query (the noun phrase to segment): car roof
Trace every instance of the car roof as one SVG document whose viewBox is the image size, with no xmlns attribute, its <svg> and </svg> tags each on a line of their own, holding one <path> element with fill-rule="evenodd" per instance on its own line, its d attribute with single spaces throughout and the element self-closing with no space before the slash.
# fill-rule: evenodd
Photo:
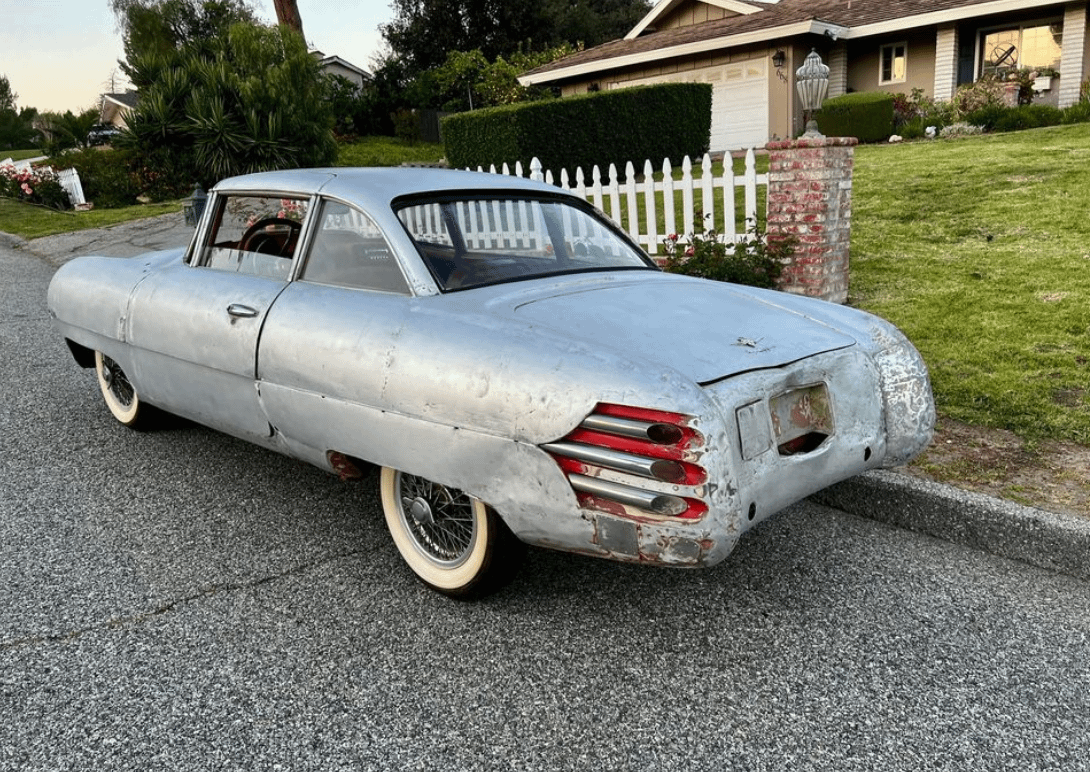
<svg viewBox="0 0 1090 772">
<path fill-rule="evenodd" d="M 359 168 L 355 166 L 319 169 L 300 169 L 258 173 L 225 179 L 213 189 L 222 192 L 267 192 L 310 196 L 319 193 L 361 203 L 387 205 L 396 198 L 414 194 L 461 192 L 484 192 L 529 193 L 572 196 L 559 187 L 508 175 L 437 168 L 405 167 Z"/>
</svg>

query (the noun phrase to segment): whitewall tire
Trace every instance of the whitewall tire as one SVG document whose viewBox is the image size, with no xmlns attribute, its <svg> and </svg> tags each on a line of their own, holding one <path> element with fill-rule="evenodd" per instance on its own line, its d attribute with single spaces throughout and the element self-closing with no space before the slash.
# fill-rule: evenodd
<svg viewBox="0 0 1090 772">
<path fill-rule="evenodd" d="M 495 591 L 513 577 L 524 553 L 524 545 L 514 537 L 498 515 L 483 503 L 459 490 L 389 468 L 383 468 L 381 475 L 381 498 L 387 526 L 401 556 L 420 580 L 440 593 L 463 599 L 477 598 Z"/>
</svg>

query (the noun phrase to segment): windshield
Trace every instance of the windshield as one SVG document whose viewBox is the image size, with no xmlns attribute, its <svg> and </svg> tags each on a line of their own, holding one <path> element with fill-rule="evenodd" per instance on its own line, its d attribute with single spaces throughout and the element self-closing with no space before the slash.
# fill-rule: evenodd
<svg viewBox="0 0 1090 772">
<path fill-rule="evenodd" d="M 647 256 L 591 210 L 570 202 L 548 199 L 483 197 L 417 201 L 399 207 L 397 214 L 442 290 L 447 291 L 554 274 L 621 269 L 657 269 Z"/>
</svg>

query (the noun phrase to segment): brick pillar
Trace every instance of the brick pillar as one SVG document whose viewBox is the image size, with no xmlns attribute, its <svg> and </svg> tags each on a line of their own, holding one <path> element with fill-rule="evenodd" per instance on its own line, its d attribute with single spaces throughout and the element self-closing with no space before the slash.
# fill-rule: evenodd
<svg viewBox="0 0 1090 772">
<path fill-rule="evenodd" d="M 767 235 L 772 240 L 793 235 L 798 241 L 794 254 L 780 278 L 780 290 L 842 303 L 847 301 L 851 220 L 851 196 L 855 138 L 818 137 L 768 143 L 769 161 L 767 204 Z"/>
</svg>

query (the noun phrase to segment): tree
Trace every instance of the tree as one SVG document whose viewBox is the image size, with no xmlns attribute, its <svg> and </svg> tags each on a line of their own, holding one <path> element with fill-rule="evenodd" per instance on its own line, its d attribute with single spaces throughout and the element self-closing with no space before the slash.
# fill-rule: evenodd
<svg viewBox="0 0 1090 772">
<path fill-rule="evenodd" d="M 297 0 L 273 0 L 278 23 L 296 31 L 300 36 L 304 36 L 301 18 L 298 8 Z"/>
<path fill-rule="evenodd" d="M 443 64 L 449 52 L 479 50 L 490 62 L 499 56 L 508 57 L 518 51 L 538 51 L 564 44 L 583 44 L 591 46 L 624 36 L 650 8 L 648 0 L 393 0 L 394 19 L 380 29 L 394 56 L 400 58 L 414 76 Z"/>
<path fill-rule="evenodd" d="M 38 112 L 33 108 L 18 109 L 16 102 L 18 96 L 12 89 L 7 76 L 0 76 L 0 149 L 28 149 L 36 146 L 40 141 L 40 134 L 34 127 L 34 122 Z"/>
<path fill-rule="evenodd" d="M 147 183 L 158 182 L 163 186 L 154 193 L 162 197 L 184 191 L 198 181 L 207 187 L 224 177 L 269 169 L 328 165 L 336 159 L 336 145 L 332 131 L 332 113 L 326 95 L 326 83 L 301 36 L 284 26 L 270 27 L 244 22 L 231 25 L 226 34 L 207 40 L 187 42 L 166 58 L 152 51 L 130 63 L 136 72 L 149 79 L 117 145 L 137 149 Z"/>
<path fill-rule="evenodd" d="M 0 77 L 0 110 L 16 110 L 16 102 L 18 95 L 13 92 L 9 81 L 6 75 Z"/>
<path fill-rule="evenodd" d="M 463 111 L 476 108 L 496 106 L 549 97 L 551 93 L 547 87 L 524 87 L 516 80 L 521 73 L 575 52 L 576 48 L 567 44 L 529 55 L 519 50 L 507 57 L 498 56 L 491 63 L 478 48 L 467 52 L 451 51 L 442 65 L 428 71 L 418 78 L 409 89 L 410 101 L 422 106 L 431 106 L 449 112 Z"/>
<path fill-rule="evenodd" d="M 247 0 L 109 0 L 121 29 L 126 60 L 120 63 L 121 69 L 138 90 L 150 85 L 164 69 L 173 66 L 182 55 L 183 50 L 209 56 L 213 55 L 217 42 L 225 36 L 232 25 L 238 23 L 257 23 Z"/>
<path fill-rule="evenodd" d="M 69 110 L 62 114 L 45 112 L 41 117 L 47 136 L 44 149 L 50 155 L 69 148 L 81 148 L 89 146 L 88 137 L 91 130 L 98 122 L 100 115 L 99 110 L 95 108 L 89 108 L 76 115 Z"/>
</svg>

